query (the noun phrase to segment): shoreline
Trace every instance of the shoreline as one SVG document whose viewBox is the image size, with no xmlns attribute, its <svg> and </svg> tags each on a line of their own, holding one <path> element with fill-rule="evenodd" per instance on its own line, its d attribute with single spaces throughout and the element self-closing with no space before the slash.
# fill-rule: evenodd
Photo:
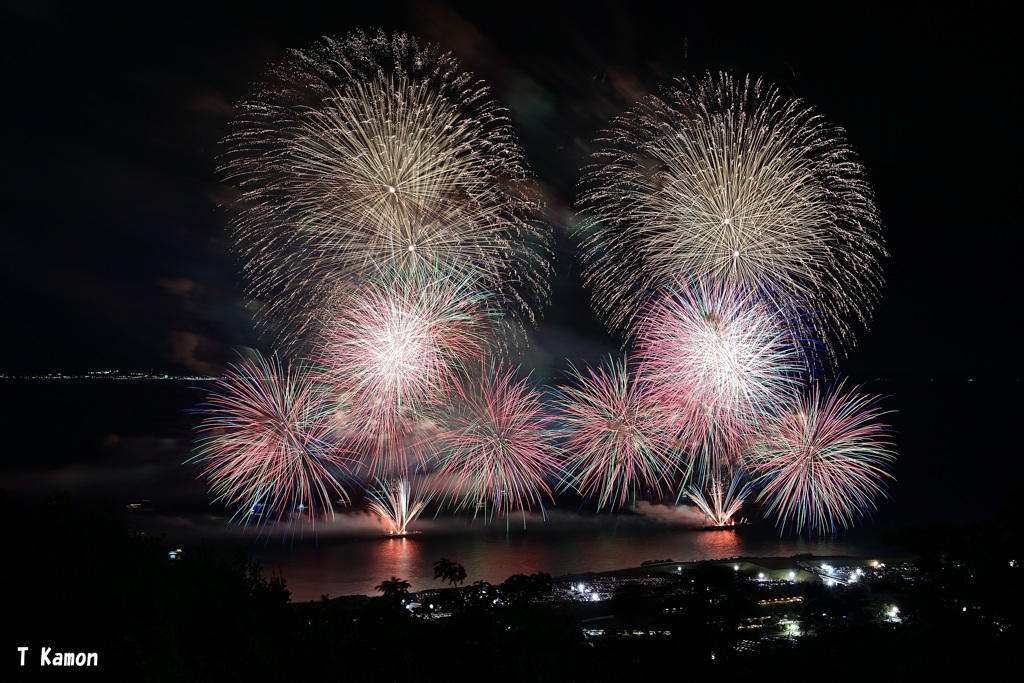
<svg viewBox="0 0 1024 683">
<path fill-rule="evenodd" d="M 836 568 L 863 567 L 875 568 L 917 562 L 918 556 L 911 554 L 886 553 L 882 555 L 824 555 L 804 554 L 789 556 L 772 556 L 760 557 L 748 556 L 682 561 L 666 560 L 652 561 L 648 564 L 611 570 L 570 573 L 551 577 L 556 589 L 570 587 L 578 583 L 626 581 L 680 576 L 699 567 L 709 567 L 722 566 L 731 568 L 746 578 L 757 574 L 766 582 L 776 581 L 821 582 L 825 577 L 813 566 L 830 565 Z M 448 585 L 409 592 L 411 598 L 444 590 L 452 590 Z M 354 594 L 330 598 L 339 599 L 358 597 L 372 598 L 377 596 L 364 594 Z M 314 600 L 292 601 L 292 604 L 308 604 L 320 601 Z"/>
</svg>

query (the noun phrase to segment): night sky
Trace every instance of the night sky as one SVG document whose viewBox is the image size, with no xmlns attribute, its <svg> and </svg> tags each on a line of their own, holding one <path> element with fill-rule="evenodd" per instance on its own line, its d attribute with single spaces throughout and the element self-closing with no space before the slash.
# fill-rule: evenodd
<svg viewBox="0 0 1024 683">
<path fill-rule="evenodd" d="M 342 36 L 355 29 L 403 30 L 452 52 L 492 87 L 498 100 L 508 107 L 526 157 L 546 197 L 550 221 L 559 238 L 553 301 L 534 336 L 535 361 L 557 365 L 567 359 L 592 359 L 618 345 L 587 312 L 572 241 L 565 239 L 580 174 L 598 131 L 640 97 L 672 84 L 672 78 L 722 70 L 762 77 L 812 106 L 845 131 L 875 190 L 890 258 L 883 264 L 887 282 L 873 322 L 840 369 L 853 377 L 1019 377 L 1018 301 L 1022 214 L 1018 210 L 1020 143 L 1017 77 L 1021 60 L 1015 20 L 968 6 L 946 12 L 930 7 L 869 12 L 862 3 L 789 11 L 769 2 L 752 11 L 732 3 L 707 3 L 720 9 L 679 9 L 667 15 L 635 2 L 595 2 L 584 13 L 566 3 L 368 2 L 363 8 L 292 0 L 264 12 L 239 2 L 151 3 L 6 2 L 2 11 L 4 30 L 3 291 L 7 294 L 0 373 L 118 370 L 217 373 L 238 347 L 259 344 L 227 239 L 227 214 L 219 205 L 229 194 L 215 171 L 235 102 L 246 96 L 250 84 L 289 48 L 307 48 L 323 35 Z"/>
</svg>

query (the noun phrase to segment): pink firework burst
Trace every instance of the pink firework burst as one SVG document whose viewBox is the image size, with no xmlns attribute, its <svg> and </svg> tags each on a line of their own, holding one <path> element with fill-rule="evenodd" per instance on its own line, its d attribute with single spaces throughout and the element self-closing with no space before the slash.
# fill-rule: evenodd
<svg viewBox="0 0 1024 683">
<path fill-rule="evenodd" d="M 336 396 L 336 407 L 331 418 L 333 438 L 354 454 L 353 473 L 358 476 L 369 478 L 407 477 L 416 472 L 427 469 L 436 454 L 437 426 L 428 412 L 407 406 L 390 410 L 374 411 L 361 409 L 352 403 L 351 396 Z"/>
<path fill-rule="evenodd" d="M 335 388 L 340 430 L 355 448 L 367 454 L 369 468 L 379 476 L 406 473 L 404 451 L 420 452 L 416 446 L 430 430 L 429 420 L 422 416 L 422 406 L 429 400 L 446 392 L 453 385 L 458 369 L 468 362 L 479 362 L 485 354 L 496 313 L 488 307 L 489 299 L 469 280 L 444 273 L 437 269 L 415 268 L 387 272 L 360 287 L 339 304 L 336 315 L 322 331 L 315 355 L 327 381 Z M 422 455 L 417 458 L 421 466 L 425 462 Z"/>
<path fill-rule="evenodd" d="M 775 515 L 779 529 L 789 526 L 799 533 L 805 529 L 811 534 L 835 533 L 840 526 L 846 529 L 875 509 L 875 499 L 886 496 L 885 483 L 892 479 L 891 466 L 895 458 L 890 427 L 878 421 L 885 413 L 880 406 L 880 397 L 863 395 L 856 392 L 843 393 L 841 385 L 823 395 L 816 384 L 808 396 L 801 396 L 793 407 L 766 423 L 763 441 L 751 463 L 760 500 L 766 503 L 766 514 Z"/>
<path fill-rule="evenodd" d="M 516 508 L 525 512 L 537 505 L 543 511 L 544 498 L 554 499 L 548 480 L 555 476 L 559 467 L 558 451 L 542 394 L 525 379 L 517 379 L 515 370 L 499 365 L 484 369 L 480 376 L 465 374 L 448 399 L 448 406 L 444 407 L 446 427 L 442 435 L 442 462 L 438 477 L 448 482 L 448 498 L 460 509 L 484 510 L 485 516 L 505 516 Z"/>
<path fill-rule="evenodd" d="M 683 414 L 691 436 L 689 443 L 695 448 L 711 433 L 743 435 L 765 415 L 792 398 L 803 366 L 802 356 L 787 325 L 772 308 L 762 303 L 753 292 L 734 282 L 700 280 L 692 283 L 680 279 L 676 286 L 668 289 L 653 301 L 638 322 L 634 334 L 641 374 L 651 384 L 661 403 L 672 406 Z"/>
<path fill-rule="evenodd" d="M 606 505 L 622 507 L 644 489 L 650 486 L 660 498 L 663 486 L 672 487 L 677 471 L 676 458 L 671 450 L 677 424 L 658 402 L 653 400 L 646 384 L 627 368 L 627 360 L 610 360 L 598 368 L 589 368 L 584 374 L 572 366 L 570 384 L 560 389 L 555 405 L 559 418 L 566 460 L 564 481 L 565 487 L 576 489 L 586 496 L 597 496 L 599 509 Z"/>
<path fill-rule="evenodd" d="M 331 398 L 304 365 L 283 366 L 278 359 L 259 356 L 234 365 L 214 386 L 209 396 L 199 409 L 205 416 L 199 427 L 198 447 L 191 461 L 203 464 L 202 476 L 207 479 L 217 499 L 236 509 L 234 519 L 249 521 L 255 516 L 266 515 L 265 521 L 275 516 L 280 520 L 296 510 L 313 522 L 320 513 L 333 515 L 332 500 L 349 498 L 338 478 L 348 463 L 332 445 L 329 417 L 332 406 Z"/>
</svg>

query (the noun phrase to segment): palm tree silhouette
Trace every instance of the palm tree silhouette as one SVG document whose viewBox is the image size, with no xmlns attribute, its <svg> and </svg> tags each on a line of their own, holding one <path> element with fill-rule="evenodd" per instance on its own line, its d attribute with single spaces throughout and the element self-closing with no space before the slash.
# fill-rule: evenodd
<svg viewBox="0 0 1024 683">
<path fill-rule="evenodd" d="M 446 558 L 442 558 L 434 563 L 434 578 L 445 580 L 451 585 L 456 587 L 466 580 L 467 574 L 465 568 L 460 564 Z"/>
<path fill-rule="evenodd" d="M 393 576 L 391 579 L 383 581 L 374 588 L 382 593 L 382 598 L 398 601 L 408 596 L 410 585 L 408 581 Z"/>
</svg>

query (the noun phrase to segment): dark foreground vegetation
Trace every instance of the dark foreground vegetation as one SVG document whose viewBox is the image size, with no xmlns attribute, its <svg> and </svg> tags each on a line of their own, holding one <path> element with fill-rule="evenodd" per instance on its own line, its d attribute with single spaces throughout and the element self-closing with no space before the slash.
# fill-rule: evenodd
<svg viewBox="0 0 1024 683">
<path fill-rule="evenodd" d="M 725 681 L 758 676 L 823 676 L 827 681 L 931 677 L 971 680 L 1015 670 L 1024 606 L 1020 508 L 1010 508 L 997 522 L 970 527 L 949 526 L 903 532 L 898 540 L 919 558 L 914 575 L 877 580 L 872 585 L 831 588 L 813 581 L 779 588 L 800 599 L 767 608 L 760 588 L 724 567 L 699 566 L 651 585 L 625 583 L 599 607 L 558 597 L 556 584 L 548 574 L 515 575 L 499 586 L 469 581 L 460 564 L 442 557 L 434 564 L 438 590 L 411 596 L 402 577 L 382 577 L 377 596 L 353 596 L 292 604 L 284 579 L 268 575 L 244 553 L 222 558 L 203 548 L 186 549 L 182 560 L 171 560 L 161 540 L 134 534 L 119 512 L 79 507 L 59 495 L 42 507 L 26 507 L 7 496 L 0 496 L 8 533 L 0 569 L 7 590 L 4 680 L 58 679 L 231 681 L 340 680 L 379 681 L 593 681 L 702 676 Z M 94 670 L 59 671 L 38 665 L 40 648 L 99 654 Z M 751 625 L 771 623 L 781 609 L 801 624 L 799 636 Z M 887 620 L 880 612 L 881 601 L 899 603 L 900 621 Z M 19 666 L 19 647 L 29 647 L 26 666 Z"/>
</svg>

